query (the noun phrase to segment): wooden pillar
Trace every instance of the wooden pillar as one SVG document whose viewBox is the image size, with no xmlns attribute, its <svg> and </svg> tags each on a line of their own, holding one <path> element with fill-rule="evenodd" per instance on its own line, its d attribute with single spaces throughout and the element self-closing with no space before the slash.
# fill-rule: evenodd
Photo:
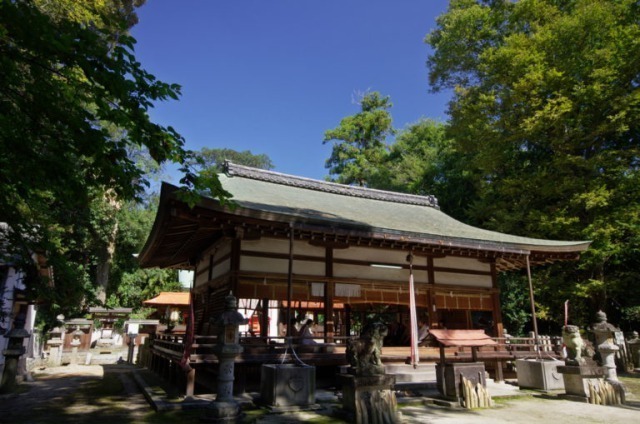
<svg viewBox="0 0 640 424">
<path fill-rule="evenodd" d="M 186 385 L 185 394 L 188 398 L 194 396 L 195 384 L 195 368 L 191 368 L 186 374 Z"/>
<path fill-rule="evenodd" d="M 500 291 L 498 285 L 498 280 L 496 266 L 495 262 L 491 262 L 490 266 L 493 290 L 492 297 L 493 314 L 494 324 L 496 332 L 496 337 L 503 337 L 504 333 L 503 323 L 502 319 L 500 299 Z"/>
<path fill-rule="evenodd" d="M 212 280 L 214 263 L 214 255 L 210 255 L 209 257 L 208 274 L 208 280 L 206 281 L 210 282 Z"/>
<path fill-rule="evenodd" d="M 238 285 L 238 274 L 240 270 L 241 246 L 241 238 L 232 238 L 231 252 L 230 265 L 231 275 L 230 288 L 233 293 L 237 293 Z"/>
<path fill-rule="evenodd" d="M 503 382 L 504 380 L 504 370 L 503 372 L 504 361 L 498 358 L 495 362 L 495 381 L 498 382 Z"/>
<path fill-rule="evenodd" d="M 349 337 L 351 334 L 351 305 L 347 304 L 345 304 L 345 336 Z"/>
<path fill-rule="evenodd" d="M 260 325 L 260 337 L 268 337 L 269 327 L 269 298 L 262 298 L 262 307 Z"/>
<path fill-rule="evenodd" d="M 435 281 L 434 260 L 432 256 L 427 256 L 427 274 L 428 278 L 427 283 L 427 301 L 428 315 L 429 323 L 428 321 L 429 328 L 434 328 L 434 325 L 439 323 L 438 314 L 437 310 L 435 307 L 435 294 L 434 289 L 435 285 Z"/>
<path fill-rule="evenodd" d="M 333 343 L 335 334 L 334 311 L 333 303 L 334 301 L 335 286 L 333 281 L 325 281 L 324 300 L 325 325 L 324 327 L 325 337 L 324 339 L 325 343 Z M 325 277 L 333 277 L 333 247 L 325 247 Z"/>
<path fill-rule="evenodd" d="M 170 365 L 170 360 L 165 358 L 163 358 L 162 365 L 162 375 L 164 380 L 171 382 Z"/>
</svg>

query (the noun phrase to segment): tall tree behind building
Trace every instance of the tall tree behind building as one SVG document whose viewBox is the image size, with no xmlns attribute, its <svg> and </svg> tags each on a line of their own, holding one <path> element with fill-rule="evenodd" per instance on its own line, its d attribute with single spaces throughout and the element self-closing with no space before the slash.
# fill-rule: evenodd
<svg viewBox="0 0 640 424">
<path fill-rule="evenodd" d="M 383 97 L 379 92 L 367 92 L 357 100 L 361 110 L 357 113 L 342 119 L 338 127 L 326 131 L 323 143 L 333 142 L 331 155 L 324 166 L 329 170 L 332 181 L 345 184 L 356 184 L 360 186 L 375 186 L 380 178 L 387 179 L 379 174 L 383 170 L 380 166 L 388 154 L 387 137 L 394 134 L 391 116 L 389 111 L 392 106 L 389 96 Z"/>
<path fill-rule="evenodd" d="M 581 322 L 588 322 L 587 310 L 606 308 L 615 321 L 640 302 L 640 292 L 633 282 L 639 279 L 637 253 L 640 249 L 640 44 L 640 4 L 632 0 L 588 0 L 564 1 L 545 0 L 495 1 L 452 0 L 447 12 L 437 19 L 437 28 L 426 37 L 434 52 L 428 59 L 432 89 L 454 89 L 454 97 L 450 105 L 450 136 L 470 159 L 467 163 L 478 178 L 479 195 L 468 215 L 473 222 L 499 231 L 560 239 L 593 239 L 592 247 L 585 253 L 578 272 L 568 272 L 553 266 L 537 273 L 538 294 L 551 319 L 560 321 L 564 299 L 583 299 Z"/>
</svg>

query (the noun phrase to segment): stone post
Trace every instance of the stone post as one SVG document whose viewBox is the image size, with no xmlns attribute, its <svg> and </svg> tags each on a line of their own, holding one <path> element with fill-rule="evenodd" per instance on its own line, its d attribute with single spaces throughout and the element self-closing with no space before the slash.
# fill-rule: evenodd
<svg viewBox="0 0 640 424">
<path fill-rule="evenodd" d="M 0 383 L 0 394 L 10 393 L 14 392 L 17 385 L 16 379 L 18 368 L 19 357 L 25 353 L 24 343 L 24 339 L 29 337 L 30 333 L 24 329 L 26 316 L 22 315 L 18 315 L 14 321 L 14 328 L 8 332 L 5 336 L 9 341 L 7 348 L 2 352 L 5 357 L 5 365 Z"/>
<path fill-rule="evenodd" d="M 219 329 L 216 345 L 213 350 L 218 359 L 219 366 L 216 399 L 210 403 L 202 418 L 202 421 L 213 422 L 236 422 L 241 416 L 240 406 L 233 396 L 233 390 L 235 359 L 244 349 L 239 343 L 239 325 L 247 324 L 248 320 L 243 317 L 237 310 L 236 298 L 230 293 L 225 299 L 225 310 L 215 322 Z"/>
</svg>

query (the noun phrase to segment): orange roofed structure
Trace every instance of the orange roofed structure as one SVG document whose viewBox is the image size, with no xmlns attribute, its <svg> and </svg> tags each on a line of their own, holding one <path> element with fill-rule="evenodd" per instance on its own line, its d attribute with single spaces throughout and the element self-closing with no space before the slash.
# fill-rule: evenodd
<svg viewBox="0 0 640 424">
<path fill-rule="evenodd" d="M 190 302 L 190 292 L 162 292 L 154 298 L 144 301 L 143 304 L 150 306 L 189 306 Z"/>
</svg>

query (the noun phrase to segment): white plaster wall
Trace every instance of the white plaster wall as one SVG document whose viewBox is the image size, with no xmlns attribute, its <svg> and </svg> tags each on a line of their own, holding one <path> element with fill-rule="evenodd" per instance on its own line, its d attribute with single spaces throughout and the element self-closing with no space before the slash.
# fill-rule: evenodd
<svg viewBox="0 0 640 424">
<path fill-rule="evenodd" d="M 240 267 L 242 271 L 251 272 L 279 273 L 284 274 L 288 274 L 288 269 L 289 263 L 288 259 L 279 259 L 258 257 L 244 256 L 241 259 Z M 324 262 L 300 261 L 294 261 L 292 270 L 293 274 L 317 276 L 324 276 L 325 267 Z"/>
<path fill-rule="evenodd" d="M 355 247 L 353 246 L 346 249 L 338 249 L 334 250 L 334 258 L 365 261 L 370 262 L 378 262 L 390 264 L 403 265 L 407 265 L 408 263 L 406 259 L 409 252 L 407 251 L 388 250 L 365 247 Z"/>
<path fill-rule="evenodd" d="M 214 266 L 212 274 L 212 279 L 215 279 L 229 272 L 230 270 L 230 263 L 231 263 L 230 259 L 227 259 Z M 208 277 L 208 273 L 203 275 L 205 281 Z"/>
<path fill-rule="evenodd" d="M 434 258 L 434 266 L 437 267 L 455 268 L 459 268 L 477 271 L 483 271 L 490 272 L 490 264 L 488 263 L 481 262 L 474 258 L 468 258 L 460 257 L 449 256 L 442 258 Z"/>
<path fill-rule="evenodd" d="M 477 275 L 456 273 L 436 272 L 435 275 L 435 284 L 457 285 L 464 286 L 484 288 L 491 288 L 492 284 L 491 275 Z"/>
<path fill-rule="evenodd" d="M 241 246 L 242 250 L 262 252 L 268 252 L 282 254 L 289 254 L 289 240 L 270 238 L 264 237 L 258 240 L 243 240 Z M 293 244 L 293 251 L 294 255 L 300 255 L 313 256 L 324 259 L 325 255 L 325 249 L 322 247 L 310 245 L 307 241 L 300 241 L 296 240 Z"/>
<path fill-rule="evenodd" d="M 409 269 L 392 269 L 358 265 L 342 264 L 334 264 L 334 276 L 337 278 L 355 278 L 373 280 L 396 281 L 409 281 Z M 427 275 L 426 271 L 422 271 L 414 270 L 414 282 L 427 282 Z"/>
<path fill-rule="evenodd" d="M 213 255 L 214 264 L 223 257 L 230 254 L 231 250 L 231 242 L 230 240 L 205 250 L 197 267 L 198 273 L 195 286 L 199 287 L 205 284 L 209 281 L 209 272 L 208 270 L 210 262 L 210 256 Z M 223 261 L 214 265 L 211 279 L 215 279 L 229 272 L 230 268 L 230 258 L 228 258 Z"/>
<path fill-rule="evenodd" d="M 248 272 L 254 272 L 277 273 L 288 274 L 288 270 L 289 262 L 288 258 L 289 252 L 289 241 L 285 240 L 269 238 L 262 238 L 258 240 L 242 240 L 242 251 L 249 251 L 267 253 L 274 253 L 282 255 L 287 255 L 287 258 L 278 259 L 246 255 L 242 255 L 240 261 L 240 270 Z M 325 257 L 325 248 L 310 245 L 307 241 L 294 241 L 293 248 L 293 252 L 294 256 L 309 256 L 318 258 L 318 261 L 308 261 L 294 260 L 292 273 L 302 275 L 323 276 L 325 271 L 324 259 Z"/>
</svg>

